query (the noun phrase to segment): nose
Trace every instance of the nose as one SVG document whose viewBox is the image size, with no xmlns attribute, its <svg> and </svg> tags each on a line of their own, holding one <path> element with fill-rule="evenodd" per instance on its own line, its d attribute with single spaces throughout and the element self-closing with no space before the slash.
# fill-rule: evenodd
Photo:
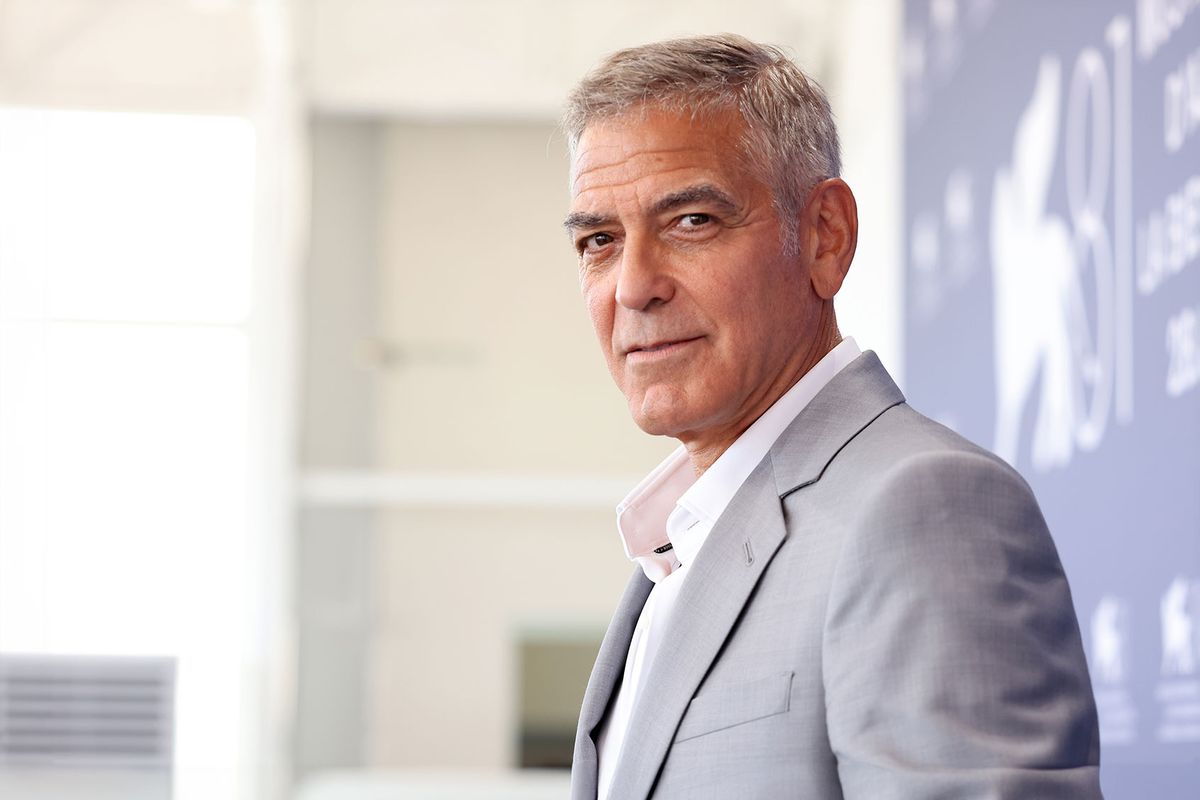
<svg viewBox="0 0 1200 800">
<path fill-rule="evenodd" d="M 672 298 L 675 286 L 665 260 L 652 243 L 639 237 L 629 236 L 623 245 L 616 288 L 616 301 L 622 306 L 634 311 L 645 311 L 667 302 Z"/>
</svg>

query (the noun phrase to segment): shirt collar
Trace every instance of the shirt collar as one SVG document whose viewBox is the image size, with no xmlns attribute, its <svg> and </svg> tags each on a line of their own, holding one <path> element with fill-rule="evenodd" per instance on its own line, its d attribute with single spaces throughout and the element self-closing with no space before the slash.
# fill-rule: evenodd
<svg viewBox="0 0 1200 800">
<path fill-rule="evenodd" d="M 736 493 L 777 439 L 807 404 L 840 370 L 860 355 L 861 351 L 852 337 L 846 337 L 761 415 L 697 480 L 684 448 L 680 446 L 643 479 L 617 507 L 617 524 L 627 557 L 641 565 L 648 578 L 656 582 L 682 564 L 689 564 L 695 558 L 707 535 Z"/>
<path fill-rule="evenodd" d="M 666 528 L 666 520 L 671 514 L 678 499 L 696 479 L 684 446 L 679 446 L 636 486 L 616 508 L 617 525 L 627 557 L 641 565 L 648 578 L 656 582 L 673 570 L 674 561 Z"/>
</svg>

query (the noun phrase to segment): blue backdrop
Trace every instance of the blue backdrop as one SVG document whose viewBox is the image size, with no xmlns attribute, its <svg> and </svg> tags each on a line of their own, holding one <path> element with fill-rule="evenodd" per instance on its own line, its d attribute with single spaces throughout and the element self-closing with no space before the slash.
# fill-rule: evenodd
<svg viewBox="0 0 1200 800">
<path fill-rule="evenodd" d="M 906 388 L 911 404 L 1004 456 L 1029 479 L 1042 505 L 1071 581 L 1101 715 L 1103 780 L 1108 800 L 1200 799 L 1200 0 L 1079 1 L 907 0 L 903 51 L 906 145 Z"/>
</svg>

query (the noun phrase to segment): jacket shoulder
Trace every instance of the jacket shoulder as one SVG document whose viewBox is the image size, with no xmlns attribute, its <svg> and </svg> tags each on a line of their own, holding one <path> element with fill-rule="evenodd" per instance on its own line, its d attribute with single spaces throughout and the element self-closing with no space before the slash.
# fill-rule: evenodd
<svg viewBox="0 0 1200 800">
<path fill-rule="evenodd" d="M 881 489 L 897 481 L 911 480 L 923 475 L 940 476 L 944 480 L 970 476 L 995 481 L 1032 498 L 1032 492 L 1024 478 L 1003 459 L 948 427 L 917 412 L 906 403 L 900 403 L 886 410 L 844 447 L 830 463 L 829 468 L 836 474 L 847 468 L 858 477 L 854 481 L 869 494 L 871 489 Z"/>
</svg>

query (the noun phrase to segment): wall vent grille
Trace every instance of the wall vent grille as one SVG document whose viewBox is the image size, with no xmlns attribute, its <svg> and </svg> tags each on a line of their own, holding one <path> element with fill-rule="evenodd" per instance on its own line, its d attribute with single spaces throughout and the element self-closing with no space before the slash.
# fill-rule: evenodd
<svg viewBox="0 0 1200 800">
<path fill-rule="evenodd" d="M 174 659 L 65 656 L 0 655 L 0 766 L 20 764 L 91 767 L 112 766 L 162 769 L 171 767 L 173 753 L 175 668 Z"/>
</svg>

